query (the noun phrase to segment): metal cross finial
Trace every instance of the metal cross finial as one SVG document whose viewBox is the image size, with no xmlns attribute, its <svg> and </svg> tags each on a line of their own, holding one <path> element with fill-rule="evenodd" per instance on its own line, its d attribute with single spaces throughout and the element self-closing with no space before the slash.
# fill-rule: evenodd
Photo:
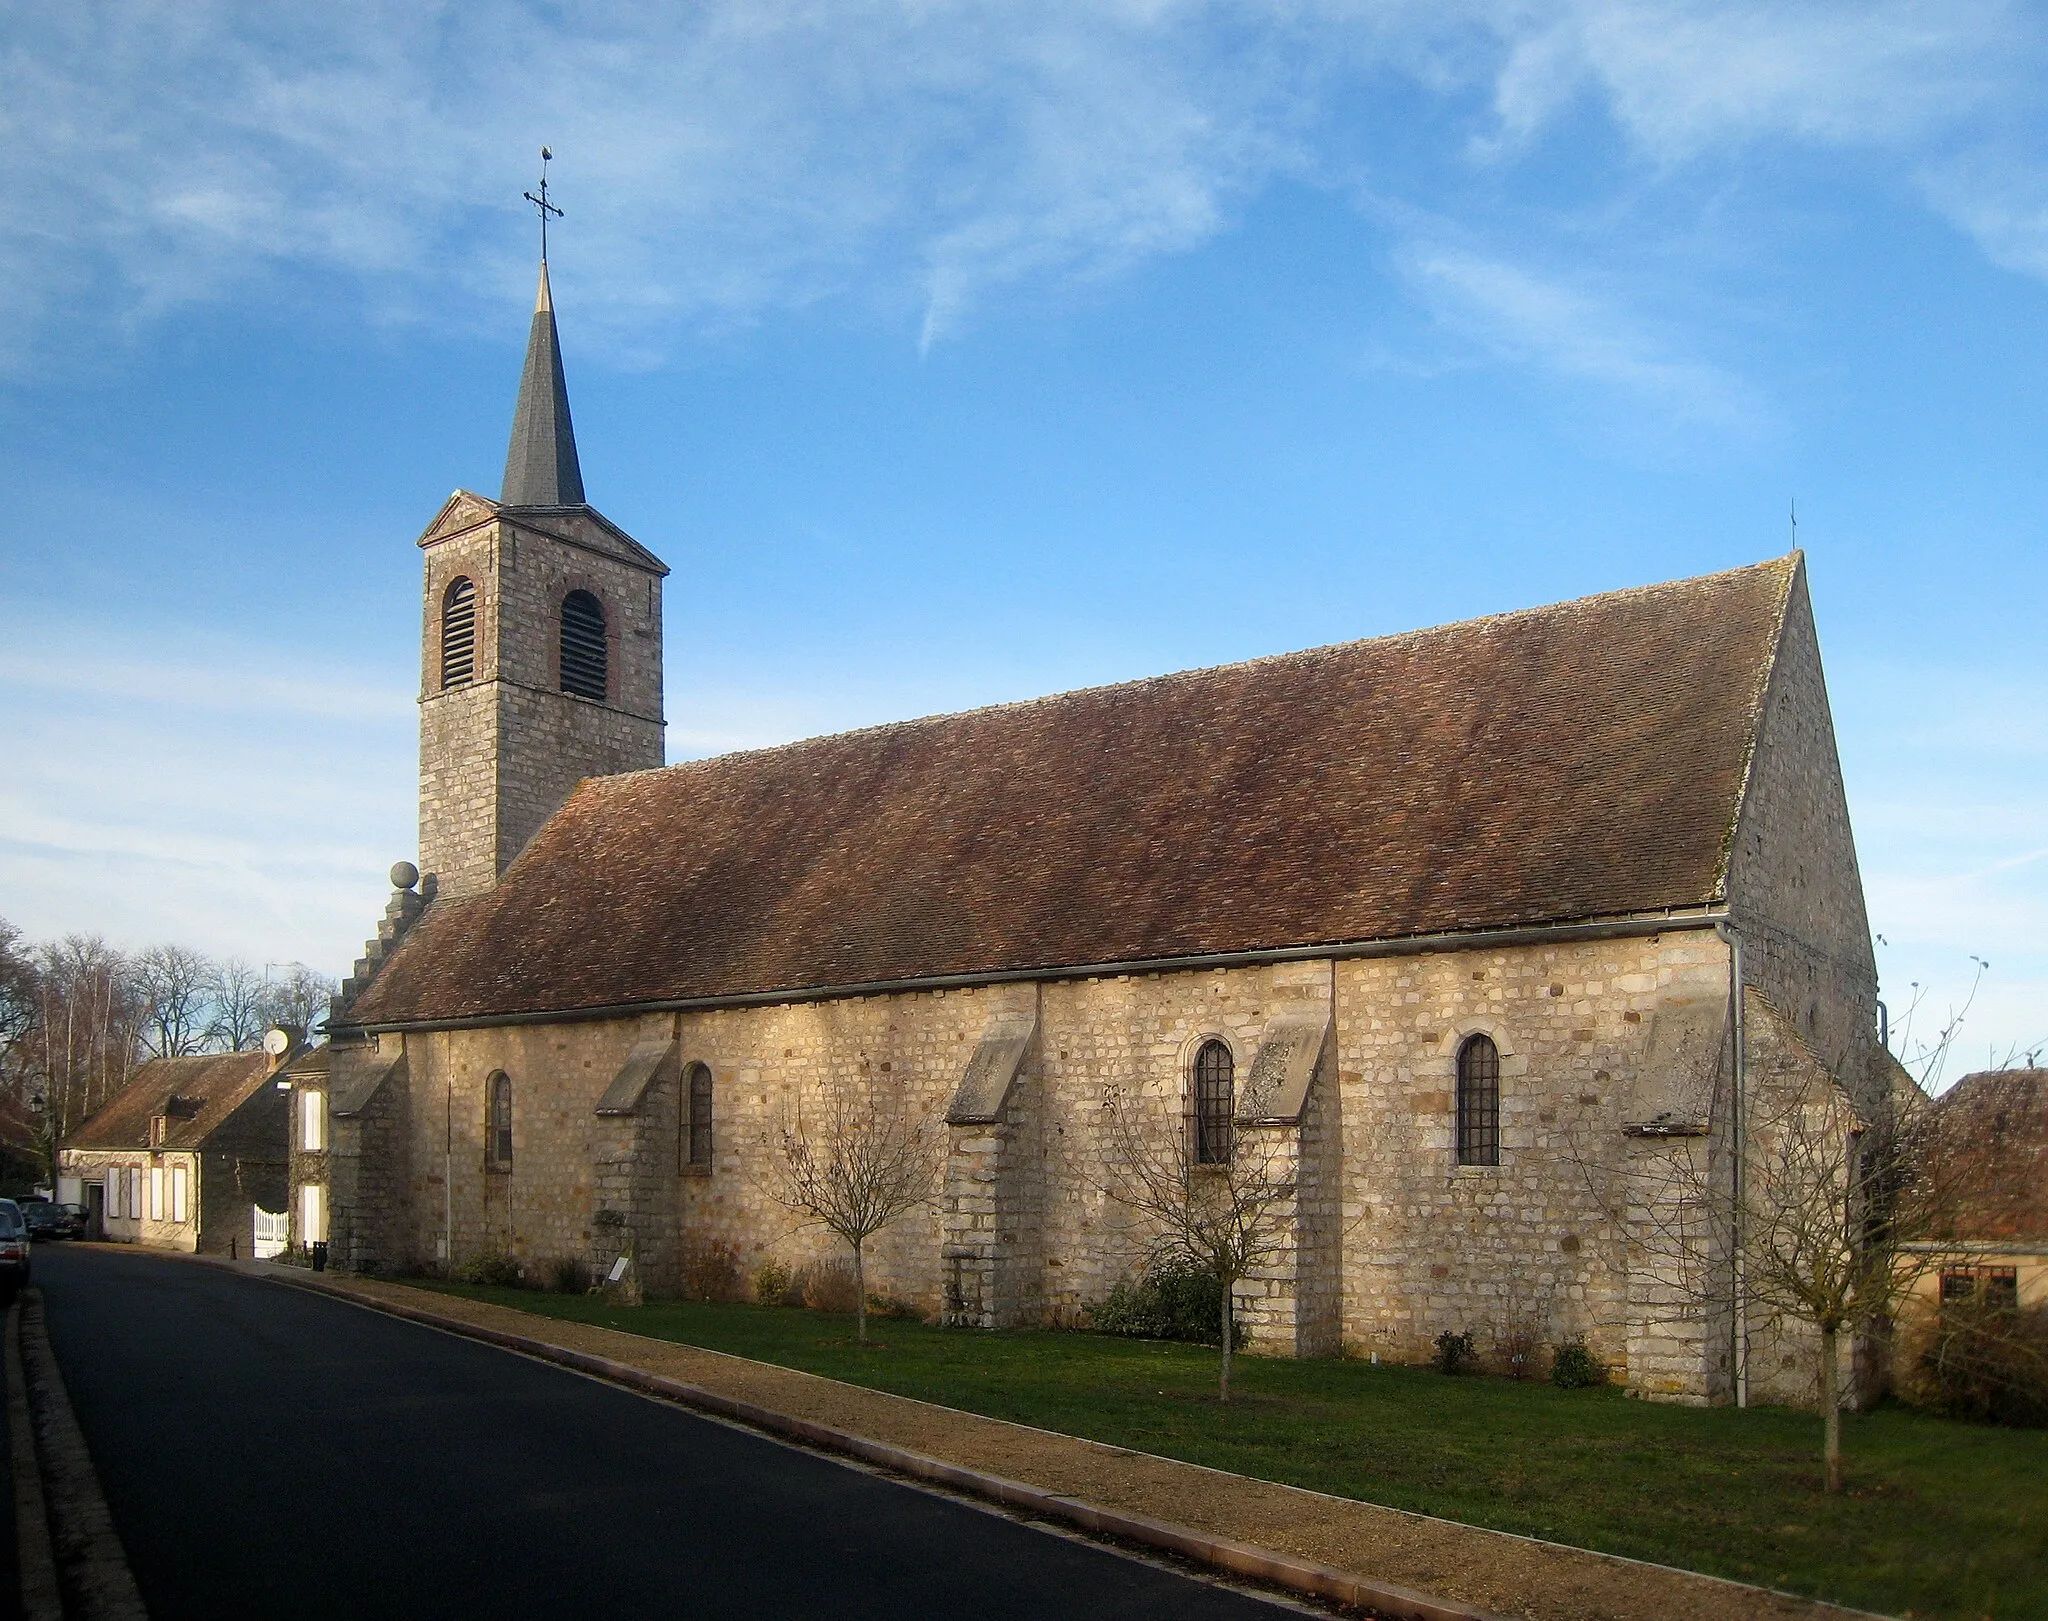
<svg viewBox="0 0 2048 1621">
<path fill-rule="evenodd" d="M 526 200 L 535 205 L 539 216 L 541 233 L 541 260 L 544 266 L 547 261 L 547 234 L 549 217 L 563 218 L 563 210 L 551 203 L 548 197 L 547 165 L 552 157 L 551 150 L 545 146 L 540 150 L 543 164 L 542 174 L 537 191 L 528 191 L 523 194 Z"/>
</svg>

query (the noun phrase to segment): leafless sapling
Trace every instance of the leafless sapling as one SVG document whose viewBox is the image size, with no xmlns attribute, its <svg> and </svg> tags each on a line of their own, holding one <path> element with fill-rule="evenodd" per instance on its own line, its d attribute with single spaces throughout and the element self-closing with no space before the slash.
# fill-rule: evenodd
<svg viewBox="0 0 2048 1621">
<path fill-rule="evenodd" d="M 800 1099 L 772 1132 L 765 1185 L 770 1195 L 792 1211 L 827 1228 L 850 1246 L 855 1268 L 857 1341 L 867 1343 L 866 1246 L 875 1235 L 933 1198 L 938 1166 L 938 1126 L 895 1100 L 839 1094 L 807 1108 Z"/>
</svg>

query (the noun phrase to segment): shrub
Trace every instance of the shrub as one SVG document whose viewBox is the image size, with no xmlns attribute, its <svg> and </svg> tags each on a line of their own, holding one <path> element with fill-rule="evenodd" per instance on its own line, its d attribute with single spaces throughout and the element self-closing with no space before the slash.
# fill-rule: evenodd
<svg viewBox="0 0 2048 1621">
<path fill-rule="evenodd" d="M 1539 1341 L 1536 1331 L 1525 1324 L 1517 1324 L 1497 1333 L 1495 1337 L 1495 1350 L 1503 1370 L 1512 1378 L 1519 1380 L 1529 1378 L 1534 1369 Z"/>
<path fill-rule="evenodd" d="M 787 1265 L 771 1257 L 763 1261 L 754 1274 L 754 1296 L 759 1303 L 773 1305 L 787 1305 L 800 1302 L 800 1295 L 793 1295 L 794 1275 Z"/>
<path fill-rule="evenodd" d="M 1550 1377 L 1553 1383 L 1564 1390 L 1595 1387 L 1607 1383 L 1607 1369 L 1589 1348 L 1582 1337 L 1574 1337 L 1555 1346 Z"/>
<path fill-rule="evenodd" d="M 914 1303 L 896 1297 L 872 1294 L 868 1298 L 868 1308 L 870 1315 L 892 1320 L 909 1321 L 924 1321 L 924 1311 Z"/>
<path fill-rule="evenodd" d="M 851 1259 L 836 1258 L 815 1263 L 804 1269 L 801 1284 L 801 1297 L 804 1305 L 815 1310 L 850 1314 L 856 1311 L 860 1298 Z"/>
<path fill-rule="evenodd" d="M 557 1257 L 549 1264 L 547 1274 L 549 1285 L 555 1292 L 566 1294 L 581 1294 L 587 1291 L 589 1284 L 588 1268 L 579 1256 L 566 1255 Z"/>
<path fill-rule="evenodd" d="M 1457 1375 L 1475 1370 L 1477 1360 L 1477 1353 L 1473 1334 L 1447 1330 L 1438 1335 L 1434 1342 L 1433 1364 L 1439 1371 L 1448 1375 Z"/>
<path fill-rule="evenodd" d="M 481 1252 L 464 1263 L 457 1274 L 460 1281 L 475 1285 L 503 1287 L 522 1287 L 524 1282 L 521 1265 L 515 1257 L 505 1252 Z"/>
<path fill-rule="evenodd" d="M 1213 1273 L 1183 1264 L 1156 1263 L 1138 1279 L 1120 1281 L 1105 1300 L 1090 1309 L 1091 1326 L 1098 1332 L 1121 1336 L 1209 1344 L 1220 1342 L 1221 1285 Z M 1241 1324 L 1233 1323 L 1233 1343 L 1242 1345 L 1246 1336 Z"/>
<path fill-rule="evenodd" d="M 745 1283 L 736 1247 L 704 1238 L 685 1241 L 679 1269 L 682 1292 L 686 1299 L 720 1302 L 736 1301 L 745 1298 Z"/>
<path fill-rule="evenodd" d="M 2048 1305 L 2020 1309 L 1951 1303 L 1945 1304 L 1927 1327 L 1910 1395 L 1951 1417 L 2013 1426 L 2048 1427 Z"/>
</svg>

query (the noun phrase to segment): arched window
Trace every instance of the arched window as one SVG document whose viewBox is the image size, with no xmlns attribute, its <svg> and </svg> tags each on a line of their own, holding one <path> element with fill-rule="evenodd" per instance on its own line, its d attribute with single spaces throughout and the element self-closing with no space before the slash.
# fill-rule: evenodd
<svg viewBox="0 0 2048 1621">
<path fill-rule="evenodd" d="M 712 1164 L 713 1144 L 713 1080 L 711 1070 L 703 1063 L 693 1063 L 687 1071 L 685 1136 L 686 1164 L 697 1167 L 708 1167 Z"/>
<path fill-rule="evenodd" d="M 1496 1166 L 1500 1163 L 1500 1132 L 1499 1051 L 1493 1040 L 1485 1034 L 1474 1034 L 1460 1046 L 1457 1063 L 1457 1163 L 1461 1165 Z"/>
<path fill-rule="evenodd" d="M 491 1076 L 488 1086 L 487 1117 L 487 1152 L 492 1169 L 510 1170 L 513 1159 L 513 1104 L 511 1079 L 499 1071 Z"/>
<path fill-rule="evenodd" d="M 1193 1078 L 1195 1163 L 1225 1165 L 1232 1158 L 1234 1097 L 1233 1092 L 1233 1060 L 1229 1047 L 1219 1039 L 1205 1042 L 1196 1055 Z"/>
<path fill-rule="evenodd" d="M 470 683 L 475 673 L 476 586 L 469 578 L 459 577 L 449 584 L 444 594 L 441 618 L 441 687 L 445 689 Z"/>
<path fill-rule="evenodd" d="M 603 701 L 608 695 L 608 657 L 605 611 L 596 597 L 587 590 L 570 591 L 562 603 L 560 638 L 562 692 Z"/>
</svg>

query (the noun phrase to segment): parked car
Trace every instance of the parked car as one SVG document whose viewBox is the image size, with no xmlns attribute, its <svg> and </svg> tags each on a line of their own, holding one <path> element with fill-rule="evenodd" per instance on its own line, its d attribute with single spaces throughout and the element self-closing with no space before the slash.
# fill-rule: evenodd
<svg viewBox="0 0 2048 1621">
<path fill-rule="evenodd" d="M 10 1199 L 0 1199 L 0 1299 L 9 1300 L 29 1281 L 31 1268 L 29 1234 L 20 1206 Z"/>
<path fill-rule="evenodd" d="M 84 1236 L 87 1216 L 85 1206 L 75 1203 L 56 1203 L 37 1201 L 24 1204 L 21 1209 L 31 1240 L 79 1238 Z"/>
</svg>

